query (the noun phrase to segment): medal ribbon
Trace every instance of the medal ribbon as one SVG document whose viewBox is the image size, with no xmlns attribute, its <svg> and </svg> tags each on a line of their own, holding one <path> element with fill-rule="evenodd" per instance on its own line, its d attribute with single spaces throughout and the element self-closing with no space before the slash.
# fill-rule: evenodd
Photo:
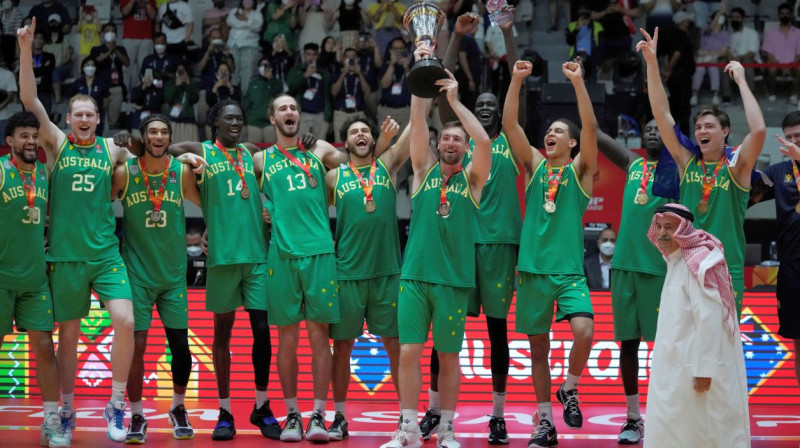
<svg viewBox="0 0 800 448">
<path fill-rule="evenodd" d="M 792 160 L 793 175 L 794 173 L 795 180 L 798 190 L 799 193 L 800 191 L 800 172 L 798 171 L 797 162 L 793 161 Z"/>
<path fill-rule="evenodd" d="M 720 170 L 722 166 L 728 164 L 725 158 L 720 160 L 711 176 L 708 176 L 706 168 L 705 159 L 701 159 L 701 163 L 703 174 L 702 199 L 700 200 L 702 201 L 708 202 L 711 192 L 715 184 Z"/>
<path fill-rule="evenodd" d="M 658 161 L 656 161 L 648 170 L 647 163 L 646 157 L 643 161 L 642 170 L 642 180 L 640 184 L 640 193 L 646 193 L 647 186 L 650 178 L 652 174 L 656 168 Z"/>
<path fill-rule="evenodd" d="M 369 172 L 369 178 L 366 184 L 360 172 L 356 167 L 352 161 L 348 161 L 348 165 L 353 173 L 355 174 L 362 189 L 365 195 L 366 202 L 372 201 L 372 194 L 375 183 L 375 174 L 377 167 L 375 159 L 373 157 L 371 164 Z"/>
<path fill-rule="evenodd" d="M 441 170 L 441 164 L 440 167 L 440 171 L 442 175 L 442 183 L 440 191 L 440 204 L 447 204 L 447 184 L 449 180 L 452 176 L 461 172 L 462 171 L 462 167 L 460 164 L 457 169 L 445 177 L 443 172 Z"/>
<path fill-rule="evenodd" d="M 557 191 L 559 187 L 563 172 L 566 167 L 566 165 L 562 167 L 557 174 L 554 174 L 551 165 L 547 162 L 546 162 L 548 178 L 547 182 L 548 186 L 545 199 L 550 202 L 554 202 Z M 567 163 L 571 162 L 571 160 Z"/>
<path fill-rule="evenodd" d="M 149 183 L 148 174 L 146 171 L 141 158 L 138 159 L 138 163 L 144 179 L 145 186 L 148 197 L 154 207 L 154 211 L 156 212 L 160 211 L 163 199 L 165 195 L 165 187 L 167 180 L 171 158 L 171 156 L 167 156 L 165 169 L 162 175 L 161 183 L 157 195 L 154 195 Z"/>
<path fill-rule="evenodd" d="M 304 157 L 304 163 L 302 162 L 296 157 L 281 146 L 280 144 L 276 143 L 276 146 L 281 153 L 295 165 L 299 167 L 302 171 L 306 173 L 307 177 L 309 178 L 313 177 L 310 170 L 311 166 L 310 160 L 305 148 L 300 140 L 297 140 L 297 148 L 303 153 Z"/>
<path fill-rule="evenodd" d="M 232 157 L 229 153 L 225 147 L 221 144 L 220 140 L 216 139 L 215 146 L 222 152 L 225 157 L 234 168 L 242 183 L 242 189 L 247 191 L 248 187 L 244 178 L 244 168 L 242 158 L 242 150 L 238 148 L 233 149 L 236 151 L 237 159 L 235 162 Z"/>
<path fill-rule="evenodd" d="M 36 171 L 35 162 L 29 181 L 25 176 L 23 171 L 18 164 L 16 160 L 12 157 L 9 157 L 10 161 L 12 165 L 16 168 L 20 176 L 23 185 L 23 189 L 25 193 L 29 208 L 29 209 L 33 210 L 36 194 L 36 190 L 35 186 L 36 180 Z"/>
</svg>

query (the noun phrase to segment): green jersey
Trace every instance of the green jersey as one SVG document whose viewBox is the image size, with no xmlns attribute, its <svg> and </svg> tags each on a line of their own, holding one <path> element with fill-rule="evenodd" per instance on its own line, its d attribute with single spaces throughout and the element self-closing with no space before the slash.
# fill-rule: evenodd
<svg viewBox="0 0 800 448">
<path fill-rule="evenodd" d="M 302 151 L 296 146 L 284 149 L 305 167 L 307 163 L 315 181 L 310 181 L 305 171 L 279 150 L 276 144 L 265 150 L 261 189 L 267 199 L 267 205 L 272 221 L 272 236 L 271 245 L 276 245 L 282 258 L 298 258 L 334 252 L 334 248 L 328 215 L 326 189 L 324 178 L 325 169 L 321 160 L 312 151 Z M 316 181 L 315 187 L 310 185 Z"/>
<path fill-rule="evenodd" d="M 97 137 L 94 145 L 86 147 L 74 145 L 66 137 L 59 148 L 50 178 L 50 218 L 49 235 L 50 247 L 47 258 L 51 261 L 83 261 L 103 258 L 118 253 L 119 241 L 115 234 L 116 223 L 110 198 L 111 192 L 112 173 L 114 164 L 104 138 Z"/>
<path fill-rule="evenodd" d="M 124 231 L 121 253 L 128 269 L 128 275 L 131 282 L 148 288 L 167 289 L 185 284 L 187 259 L 185 251 L 185 221 L 183 203 L 182 178 L 182 164 L 168 155 L 170 161 L 166 175 L 164 194 L 160 208 L 161 216 L 157 222 L 151 221 L 151 212 L 155 209 L 149 197 L 144 177 L 147 176 L 149 187 L 153 195 L 157 195 L 164 179 L 165 171 L 155 174 L 146 174 L 141 171 L 138 158 L 129 160 L 125 166 L 127 178 L 126 185 L 120 198 L 124 213 L 123 221 Z"/>
<path fill-rule="evenodd" d="M 492 155 L 492 164 L 489 177 L 481 193 L 481 206 L 476 215 L 476 227 L 475 242 L 481 244 L 519 244 L 522 221 L 516 183 L 516 179 L 519 173 L 519 166 L 511 150 L 505 133 L 501 132 L 492 141 L 491 151 Z M 470 138 L 470 148 L 464 158 L 464 167 L 470 162 L 475 142 Z"/>
<path fill-rule="evenodd" d="M 537 166 L 526 188 L 526 215 L 523 223 L 520 247 L 518 270 L 522 272 L 550 275 L 557 274 L 584 275 L 583 264 L 584 247 L 582 217 L 591 197 L 588 193 L 584 191 L 572 162 L 562 167 L 552 166 L 553 174 L 561 177 L 554 201 L 556 210 L 549 214 L 543 207 L 548 189 L 548 163 L 545 158 Z"/>
<path fill-rule="evenodd" d="M 366 209 L 366 196 L 357 178 L 348 164 L 342 164 L 336 170 L 336 185 L 334 193 L 334 204 L 337 209 L 336 234 L 337 278 L 348 280 L 364 279 L 400 273 L 400 249 L 396 207 L 396 187 L 389 171 L 381 160 L 377 158 L 372 196 L 375 206 L 374 212 L 368 213 Z M 364 182 L 369 182 L 371 165 L 356 167 Z"/>
<path fill-rule="evenodd" d="M 666 264 L 660 252 L 648 239 L 647 235 L 655 209 L 670 202 L 669 199 L 656 196 L 652 193 L 655 161 L 646 162 L 646 158 L 639 158 L 632 162 L 629 168 L 623 195 L 622 217 L 615 250 L 611 265 L 613 269 L 640 272 L 662 276 L 666 275 Z M 642 205 L 635 202 L 636 195 L 641 186 L 643 175 L 643 167 L 645 163 L 650 174 L 646 189 L 648 202 Z"/>
<path fill-rule="evenodd" d="M 242 198 L 243 183 L 233 164 L 226 158 L 224 153 L 209 141 L 203 142 L 203 155 L 208 165 L 198 179 L 197 183 L 200 192 L 202 208 L 208 232 L 208 267 L 224 265 L 255 263 L 265 263 L 267 258 L 267 247 L 262 237 L 264 224 L 262 212 L 263 207 L 257 186 L 252 156 L 245 146 L 239 145 L 235 148 L 226 148 L 229 155 L 237 164 L 239 152 L 244 168 L 244 178 L 250 194 L 247 198 Z"/>
<path fill-rule="evenodd" d="M 413 213 L 411 218 L 410 229 L 401 276 L 405 280 L 415 280 L 455 287 L 475 287 L 475 248 L 474 241 L 475 213 L 479 207 L 472 195 L 467 174 L 463 171 L 451 176 L 446 183 L 446 196 L 450 206 L 450 213 L 445 217 L 438 213 L 443 179 L 439 163 L 436 163 L 425 176 L 419 188 L 412 196 Z"/>
<path fill-rule="evenodd" d="M 45 219 L 47 211 L 48 190 L 47 168 L 39 162 L 35 163 L 35 174 L 31 171 L 22 171 L 25 177 L 25 182 L 30 186 L 31 176 L 35 176 L 35 185 L 34 212 L 29 212 L 29 205 L 20 173 L 10 160 L 11 154 L 0 157 L 0 193 L 2 197 L 0 204 L 0 265 L 0 289 L 24 291 L 39 291 L 46 282 L 46 272 L 44 242 Z"/>
<path fill-rule="evenodd" d="M 698 205 L 702 198 L 703 181 L 704 175 L 701 161 L 696 156 L 689 159 L 680 183 L 681 201 L 695 216 L 694 226 L 706 231 L 718 238 L 723 245 L 725 257 L 732 278 L 743 278 L 744 274 L 745 238 L 743 226 L 748 202 L 750 189 L 739 185 L 733 177 L 727 164 L 723 165 L 720 169 L 708 200 L 707 212 L 703 213 L 698 212 Z M 706 162 L 707 175 L 711 177 L 719 162 Z"/>
</svg>

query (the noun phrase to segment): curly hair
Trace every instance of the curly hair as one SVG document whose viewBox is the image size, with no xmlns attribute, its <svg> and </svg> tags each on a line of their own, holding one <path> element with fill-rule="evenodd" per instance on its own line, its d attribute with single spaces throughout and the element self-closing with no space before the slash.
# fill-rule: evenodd
<svg viewBox="0 0 800 448">
<path fill-rule="evenodd" d="M 211 108 L 209 110 L 206 115 L 206 123 L 211 129 L 211 141 L 215 141 L 217 136 L 217 130 L 218 126 L 214 121 L 219 118 L 220 113 L 226 106 L 233 105 L 240 109 L 244 119 L 244 124 L 247 124 L 247 119 L 246 112 L 239 102 L 229 99 L 219 101 Z"/>
<path fill-rule="evenodd" d="M 20 111 L 22 112 L 17 112 L 10 116 L 7 123 L 6 132 L 6 137 L 13 137 L 14 133 L 17 128 L 25 128 L 30 127 L 38 129 L 40 128 L 40 123 L 33 113 L 26 111 Z"/>
</svg>

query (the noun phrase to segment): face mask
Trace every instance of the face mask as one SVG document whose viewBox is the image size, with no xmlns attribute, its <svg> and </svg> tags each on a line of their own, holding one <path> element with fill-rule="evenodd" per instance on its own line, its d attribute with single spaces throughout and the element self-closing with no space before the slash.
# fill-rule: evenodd
<svg viewBox="0 0 800 448">
<path fill-rule="evenodd" d="M 266 76 L 266 75 L 268 68 L 267 66 L 259 66 L 258 71 L 261 76 Z"/>
<path fill-rule="evenodd" d="M 731 21 L 730 23 L 731 27 L 734 31 L 738 31 L 742 29 L 743 23 L 740 21 Z"/>
<path fill-rule="evenodd" d="M 156 44 L 155 46 L 154 44 L 154 49 L 158 54 L 162 54 L 164 53 L 166 49 L 166 45 L 160 44 Z"/>
<path fill-rule="evenodd" d="M 242 7 L 244 8 L 251 9 L 253 6 L 253 0 L 243 0 L 242 3 Z"/>
<path fill-rule="evenodd" d="M 599 249 L 602 254 L 606 256 L 612 256 L 614 253 L 615 248 L 615 244 L 613 242 L 607 241 L 600 245 Z"/>
<path fill-rule="evenodd" d="M 96 67 L 94 66 L 85 66 L 83 69 L 84 74 L 89 77 L 91 77 L 95 75 L 96 71 Z"/>
<path fill-rule="evenodd" d="M 429 142 L 430 147 L 435 148 L 437 147 L 437 141 L 434 139 L 430 139 Z"/>
<path fill-rule="evenodd" d="M 344 0 L 345 5 L 350 6 L 354 4 L 355 2 L 355 0 Z"/>
<path fill-rule="evenodd" d="M 12 8 L 13 6 L 13 2 L 9 0 L 6 0 L 2 2 L 2 7 L 7 10 Z"/>
<path fill-rule="evenodd" d="M 89 14 L 85 15 L 85 21 L 87 22 L 91 22 L 93 20 L 93 16 L 92 14 Z"/>
<path fill-rule="evenodd" d="M 188 256 L 193 257 L 198 257 L 203 255 L 202 247 L 198 246 L 187 246 L 187 252 Z"/>
<path fill-rule="evenodd" d="M 211 42 L 212 45 L 215 46 L 222 46 L 224 43 L 225 42 L 221 39 L 213 39 Z"/>
<path fill-rule="evenodd" d="M 116 34 L 113 32 L 108 32 L 104 34 L 104 38 L 106 42 L 110 42 L 109 43 L 114 41 L 116 37 Z"/>
<path fill-rule="evenodd" d="M 787 25 L 791 23 L 792 21 L 792 17 L 786 16 L 781 16 L 779 19 L 780 23 L 783 25 Z"/>
</svg>

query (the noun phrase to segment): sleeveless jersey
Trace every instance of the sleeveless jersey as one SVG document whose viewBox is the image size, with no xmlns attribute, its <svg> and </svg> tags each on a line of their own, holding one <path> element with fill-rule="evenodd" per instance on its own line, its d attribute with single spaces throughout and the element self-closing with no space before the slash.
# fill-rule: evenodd
<svg viewBox="0 0 800 448">
<path fill-rule="evenodd" d="M 666 264 L 660 252 L 648 239 L 647 235 L 655 209 L 670 202 L 669 199 L 656 196 L 651 192 L 655 175 L 651 173 L 646 190 L 649 199 L 647 204 L 642 205 L 635 203 L 635 196 L 641 185 L 644 158 L 638 158 L 629 166 L 623 196 L 622 216 L 615 250 L 611 265 L 613 269 L 617 269 L 664 276 L 666 272 Z M 656 162 L 647 162 L 647 169 L 651 169 Z"/>
<path fill-rule="evenodd" d="M 278 150 L 276 144 L 265 150 L 261 190 L 267 198 L 267 205 L 272 221 L 272 236 L 271 245 L 276 245 L 282 258 L 298 258 L 334 252 L 334 248 L 328 215 L 326 188 L 324 177 L 325 169 L 321 160 L 311 151 L 304 153 L 296 147 L 286 148 L 286 151 L 295 156 L 301 163 L 306 163 L 306 156 L 310 165 L 310 171 L 318 183 L 314 189 L 309 185 L 306 173 Z"/>
<path fill-rule="evenodd" d="M 412 196 L 412 204 L 413 208 L 401 279 L 415 280 L 455 287 L 475 287 L 475 252 L 474 239 L 475 213 L 479 207 L 472 195 L 467 174 L 463 171 L 451 177 L 447 184 L 447 199 L 451 205 L 451 213 L 445 218 L 436 213 L 439 206 L 442 176 L 438 162 L 427 173 L 419 188 Z"/>
<path fill-rule="evenodd" d="M 688 162 L 681 180 L 681 203 L 687 207 L 695 216 L 694 226 L 710 233 L 719 239 L 723 246 L 725 258 L 732 278 L 743 278 L 744 274 L 745 238 L 743 226 L 748 202 L 750 189 L 740 186 L 731 174 L 728 166 L 723 166 L 720 170 L 716 181 L 709 198 L 708 209 L 706 213 L 699 213 L 697 209 L 698 204 L 702 198 L 702 188 L 703 172 L 700 159 L 693 157 Z M 713 174 L 718 162 L 706 162 L 706 168 L 709 176 Z"/>
<path fill-rule="evenodd" d="M 526 189 L 526 215 L 523 223 L 518 264 L 518 271 L 536 274 L 557 274 L 584 275 L 583 264 L 584 247 L 582 217 L 588 205 L 591 196 L 583 190 L 572 162 L 562 168 L 561 181 L 555 197 L 556 211 L 551 214 L 543 209 L 544 195 L 547 191 L 548 174 L 545 159 L 536 167 Z M 558 167 L 553 167 L 555 174 Z"/>
<path fill-rule="evenodd" d="M 129 160 L 125 165 L 127 177 L 126 186 L 120 198 L 124 213 L 123 221 L 124 233 L 121 252 L 129 273 L 130 282 L 149 288 L 167 289 L 185 284 L 186 276 L 187 257 L 185 251 L 185 225 L 182 184 L 182 164 L 171 156 L 164 195 L 161 205 L 162 219 L 158 222 L 151 222 L 150 214 L 154 208 L 148 196 L 138 158 Z M 151 191 L 157 195 L 161 185 L 163 171 L 157 174 L 147 174 Z"/>
<path fill-rule="evenodd" d="M 200 193 L 203 213 L 208 231 L 208 267 L 224 265 L 252 263 L 265 263 L 267 258 L 267 247 L 262 237 L 264 224 L 262 212 L 262 203 L 255 174 L 252 155 L 242 144 L 236 147 L 241 151 L 245 174 L 244 179 L 250 191 L 249 199 L 243 199 L 240 195 L 242 188 L 242 182 L 234 167 L 220 150 L 210 141 L 204 141 L 203 146 L 203 155 L 208 165 L 197 181 Z M 233 148 L 227 148 L 229 154 L 236 162 L 237 156 Z"/>
<path fill-rule="evenodd" d="M 516 179 L 519 173 L 519 168 L 508 143 L 505 132 L 501 132 L 492 142 L 491 148 L 492 160 L 490 175 L 481 193 L 481 205 L 476 214 L 476 231 L 475 242 L 481 244 L 519 244 L 522 221 L 519 201 L 516 184 Z M 474 141 L 470 138 L 470 147 L 464 158 L 464 167 L 471 161 Z"/>
<path fill-rule="evenodd" d="M 396 207 L 396 188 L 389 171 L 381 159 L 376 160 L 375 182 L 371 196 L 377 208 L 372 214 L 365 211 L 365 195 L 355 175 L 347 164 L 342 164 L 337 170 L 336 186 L 334 193 L 334 204 L 337 209 L 336 234 L 336 253 L 338 278 L 348 280 L 364 279 L 400 273 L 400 249 Z M 370 165 L 356 167 L 365 182 L 369 179 Z"/>
<path fill-rule="evenodd" d="M 0 232 L 0 288 L 23 291 L 38 291 L 46 282 L 46 271 L 44 241 L 45 220 L 47 211 L 48 191 L 48 179 L 46 167 L 37 161 L 35 165 L 35 180 L 36 196 L 33 206 L 39 209 L 38 217 L 33 219 L 27 215 L 29 207 L 19 172 L 10 162 L 11 154 L 0 157 Z M 27 182 L 30 182 L 31 171 L 23 171 Z"/>
<path fill-rule="evenodd" d="M 102 258 L 118 253 L 119 241 L 115 234 L 116 225 L 111 199 L 111 182 L 114 165 L 104 137 L 97 137 L 94 145 L 86 147 L 73 145 L 66 137 L 61 145 L 52 170 L 50 181 L 51 186 L 49 239 L 50 245 L 48 261 L 83 261 Z"/>
</svg>

